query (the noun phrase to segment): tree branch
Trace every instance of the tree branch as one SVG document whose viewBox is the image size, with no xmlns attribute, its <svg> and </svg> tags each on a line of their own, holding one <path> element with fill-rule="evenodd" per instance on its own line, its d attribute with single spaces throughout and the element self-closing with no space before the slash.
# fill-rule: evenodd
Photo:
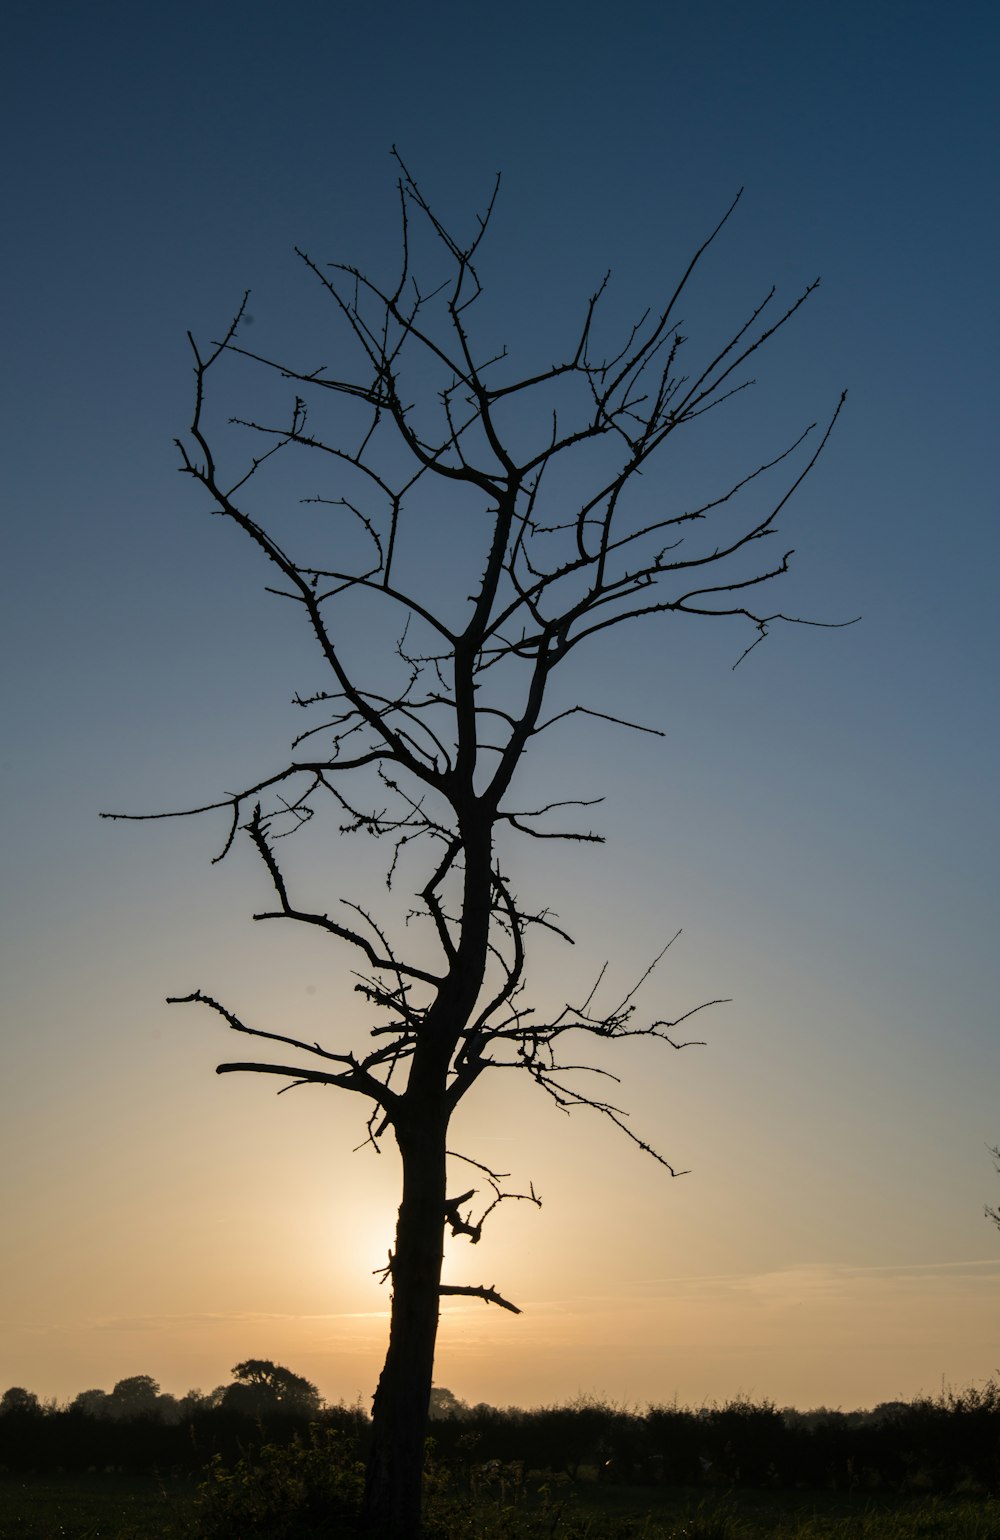
<svg viewBox="0 0 1000 1540">
<path fill-rule="evenodd" d="M 458 1296 L 475 1297 L 496 1305 L 514 1314 L 522 1314 L 521 1309 L 498 1293 L 494 1286 L 449 1285 L 442 1283 L 439 1287 L 439 1294 L 443 1296 Z"/>
</svg>

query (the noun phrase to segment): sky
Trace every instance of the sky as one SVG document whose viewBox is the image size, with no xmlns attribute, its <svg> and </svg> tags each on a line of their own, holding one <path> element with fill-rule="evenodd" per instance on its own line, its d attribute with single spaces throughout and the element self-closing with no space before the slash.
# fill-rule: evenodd
<svg viewBox="0 0 1000 1540">
<path fill-rule="evenodd" d="M 703 266 L 685 317 L 694 347 L 738 326 L 772 281 L 789 298 L 820 273 L 823 285 L 760 362 L 758 388 L 709 420 L 693 461 L 661 473 L 672 496 L 763 458 L 850 393 L 829 449 L 781 522 L 797 552 L 781 605 L 822 619 L 864 618 L 848 630 L 779 628 L 734 671 L 745 637 L 694 621 L 620 635 L 571 680 L 591 704 L 660 726 L 664 738 L 573 728 L 525 768 L 524 792 L 601 796 L 602 848 L 519 849 L 518 886 L 558 912 L 577 946 L 538 957 L 539 996 L 576 999 L 603 963 L 623 993 L 676 930 L 682 932 L 641 999 L 659 1015 L 725 996 L 699 1023 L 707 1046 L 676 1055 L 635 1044 L 614 1063 L 636 1128 L 689 1174 L 674 1180 L 599 1120 L 561 1116 L 528 1086 L 487 1087 L 459 1121 L 463 1147 L 541 1193 L 544 1207 L 502 1209 L 476 1254 L 448 1243 L 446 1277 L 494 1284 L 524 1309 L 518 1318 L 471 1300 L 444 1306 L 435 1379 L 466 1400 L 538 1406 L 584 1395 L 696 1405 L 745 1393 L 793 1405 L 854 1407 L 980 1381 L 1000 1371 L 1000 1238 L 982 1211 L 1000 1195 L 988 1148 L 1000 1141 L 997 999 L 997 498 L 995 473 L 997 12 L 990 4 L 637 2 L 592 17 L 566 0 L 492 7 L 316 4 L 14 4 L 7 8 L 2 94 L 9 158 L 4 249 L 3 846 L 0 1379 L 59 1399 L 142 1372 L 176 1393 L 223 1384 L 237 1360 L 266 1356 L 308 1376 L 330 1400 L 369 1398 L 385 1347 L 388 1298 L 374 1276 L 390 1241 L 399 1177 L 391 1153 L 356 1152 L 364 1122 L 350 1100 L 212 1072 L 232 1050 L 221 1022 L 163 1001 L 199 987 L 250 1013 L 344 1046 L 354 1030 L 349 956 L 277 927 L 253 926 L 262 880 L 248 849 L 212 865 L 224 832 L 211 818 L 148 824 L 102 823 L 100 810 L 155 811 L 209 801 L 281 763 L 315 664 L 257 563 L 178 472 L 173 440 L 191 420 L 189 330 L 216 338 L 247 290 L 262 346 L 333 347 L 330 318 L 292 249 L 385 272 L 398 252 L 393 143 L 446 218 L 466 229 L 503 173 L 484 265 L 488 335 L 529 360 L 574 332 L 592 288 L 611 267 L 607 324 L 625 324 L 662 296 L 741 186 L 741 205 Z M 327 899 L 379 891 L 380 872 L 331 842 L 312 856 Z"/>
</svg>

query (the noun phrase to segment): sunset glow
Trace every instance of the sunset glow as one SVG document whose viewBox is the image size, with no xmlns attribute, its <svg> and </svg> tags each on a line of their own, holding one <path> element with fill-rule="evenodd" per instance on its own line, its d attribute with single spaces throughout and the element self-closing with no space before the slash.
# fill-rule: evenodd
<svg viewBox="0 0 1000 1540">
<path fill-rule="evenodd" d="M 344 1093 L 214 1072 L 236 1050 L 220 1019 L 165 999 L 202 988 L 260 1024 L 343 1048 L 362 1043 L 372 1019 L 341 944 L 250 919 L 265 901 L 254 853 L 238 841 L 223 862 L 226 812 L 147 824 L 99 822 L 99 811 L 165 811 L 220 799 L 280 762 L 301 722 L 290 699 L 317 686 L 309 636 L 265 586 L 270 576 L 177 473 L 172 440 L 191 420 L 188 331 L 216 338 L 249 286 L 255 339 L 319 360 L 340 341 L 293 254 L 391 269 L 398 245 L 392 142 L 463 229 L 504 172 L 484 274 L 483 333 L 518 360 L 552 362 L 609 265 L 609 333 L 659 303 L 741 185 L 745 199 L 685 307 L 693 347 L 709 352 L 776 282 L 787 296 L 823 273 L 823 286 L 759 365 L 759 385 L 705 420 L 686 457 L 649 475 L 648 495 L 693 507 L 850 397 L 825 456 L 782 517 L 776 543 L 796 554 L 779 603 L 790 614 L 862 623 L 842 630 L 777 627 L 735 670 L 746 636 L 687 616 L 619 635 L 568 670 L 565 698 L 663 730 L 663 738 L 574 718 L 524 765 L 524 799 L 606 799 L 586 812 L 606 844 L 556 847 L 513 835 L 503 858 L 519 893 L 569 931 L 531 954 L 530 999 L 543 1011 L 600 989 L 620 999 L 677 935 L 637 998 L 650 1016 L 680 1016 L 709 1000 L 683 1053 L 643 1040 L 606 1059 L 631 1127 L 687 1174 L 674 1178 L 586 1108 L 565 1116 L 519 1076 L 482 1078 L 456 1117 L 453 1146 L 543 1199 L 499 1208 L 479 1245 L 448 1241 L 445 1281 L 497 1285 L 524 1313 L 446 1299 L 434 1379 L 470 1403 L 545 1405 L 584 1396 L 693 1405 L 746 1393 L 785 1405 L 854 1407 L 980 1381 L 1000 1369 L 1000 1236 L 982 1214 L 1000 1195 L 988 1148 L 1000 1141 L 997 969 L 996 256 L 996 15 L 983 5 L 814 8 L 624 4 L 595 33 L 564 0 L 538 9 L 387 8 L 298 7 L 293 22 L 261 4 L 130 8 L 15 6 L 7 89 L 15 218 L 3 265 L 13 362 L 4 383 L 8 494 L 4 605 L 4 1076 L 0 1088 L 5 1260 L 0 1275 L 0 1382 L 61 1399 L 141 1373 L 175 1393 L 224 1384 L 238 1359 L 266 1357 L 312 1379 L 327 1399 L 368 1402 L 384 1356 L 389 1302 L 384 1266 L 400 1192 L 395 1152 L 366 1141 L 366 1104 Z M 295 859 L 317 904 L 353 899 L 404 923 L 413 882 L 387 895 L 384 862 L 331 826 Z M 442 509 L 412 559 L 429 591 L 465 592 L 465 510 Z M 288 518 L 308 534 L 326 511 L 292 505 L 332 484 L 288 487 Z M 351 638 L 374 654 L 387 632 Z"/>
</svg>

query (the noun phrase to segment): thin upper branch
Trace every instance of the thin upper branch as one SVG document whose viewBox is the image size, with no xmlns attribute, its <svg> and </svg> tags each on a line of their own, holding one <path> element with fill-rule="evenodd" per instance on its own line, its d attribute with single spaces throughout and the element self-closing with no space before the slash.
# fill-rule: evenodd
<svg viewBox="0 0 1000 1540">
<path fill-rule="evenodd" d="M 447 1115 L 487 1068 L 515 1068 L 531 1077 L 563 1111 L 589 1106 L 675 1175 L 677 1169 L 629 1127 L 624 1110 L 590 1091 L 616 1077 L 568 1045 L 649 1037 L 677 1050 L 690 1045 L 676 1029 L 710 1002 L 675 1016 L 637 1017 L 634 987 L 608 1012 L 596 1009 L 594 995 L 542 1021 L 526 1001 L 529 939 L 537 929 L 571 940 L 548 908 L 521 900 L 498 860 L 499 825 L 534 838 L 600 843 L 600 833 L 551 815 L 593 804 L 572 794 L 520 808 L 508 795 L 533 740 L 557 724 L 605 723 L 663 737 L 662 729 L 578 699 L 551 701 L 551 681 L 571 652 L 616 627 L 667 613 L 743 621 L 751 651 L 774 624 L 842 625 L 784 613 L 768 596 L 794 554 L 771 551 L 778 521 L 825 449 L 845 401 L 841 399 L 816 444 L 809 427 L 708 495 L 680 504 L 669 474 L 675 436 L 702 419 L 701 433 L 728 420 L 769 342 L 801 312 L 816 283 L 781 302 L 773 289 L 700 355 L 678 313 L 704 257 L 737 209 L 739 193 L 660 302 L 642 310 L 602 352 L 597 335 L 609 290 L 607 273 L 580 309 L 562 354 L 517 376 L 504 342 L 483 335 L 479 257 L 496 209 L 498 182 L 465 239 L 448 228 L 396 150 L 402 250 L 388 283 L 344 262 L 323 265 L 297 250 L 320 301 L 332 307 L 334 368 L 303 355 L 291 363 L 241 345 L 248 294 L 219 341 L 202 350 L 191 336 L 195 403 L 179 469 L 207 492 L 211 509 L 263 555 L 271 591 L 302 618 L 322 677 L 298 703 L 323 706 L 295 742 L 309 741 L 311 757 L 188 811 L 229 810 L 224 856 L 242 828 L 256 851 L 277 904 L 254 919 L 288 918 L 345 942 L 366 959 L 356 989 L 378 1013 L 369 1051 L 356 1053 L 253 1027 L 201 990 L 179 998 L 209 1006 L 234 1030 L 319 1058 L 318 1067 L 251 1062 L 218 1066 L 358 1091 L 374 1101 L 369 1140 L 419 1100 L 432 1080 Z M 406 879 L 423 856 L 414 889 L 418 939 L 401 946 L 393 924 L 346 897 L 338 917 L 297 904 L 278 840 L 309 826 L 328 808 L 343 835 L 368 835 L 387 846 L 387 885 Z M 241 448 L 227 464 L 208 394 L 226 369 L 266 375 L 291 398 L 272 420 L 251 409 L 230 419 Z M 291 461 L 324 478 L 309 502 L 309 551 L 272 483 Z M 449 1201 L 442 1221 L 475 1242 L 496 1203 L 508 1197 L 538 1201 L 533 1193 L 507 1193 L 489 1172 L 493 1198 L 478 1220 L 467 1207 L 471 1192 Z M 446 1286 L 441 1293 L 475 1296 L 515 1311 L 491 1286 Z M 173 813 L 101 815 L 127 819 L 185 816 Z M 457 512 L 453 541 L 439 511 Z M 425 964 L 428 937 L 439 969 Z"/>
</svg>

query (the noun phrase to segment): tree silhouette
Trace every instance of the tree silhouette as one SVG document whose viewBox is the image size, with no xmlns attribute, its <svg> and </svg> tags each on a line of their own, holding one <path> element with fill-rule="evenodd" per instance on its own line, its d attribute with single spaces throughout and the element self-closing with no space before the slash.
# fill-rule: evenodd
<svg viewBox="0 0 1000 1540">
<path fill-rule="evenodd" d="M 1000 1206 L 994 1207 L 987 1205 L 985 1209 L 986 1216 L 990 1219 L 997 1228 L 1000 1229 Z M 998 1175 L 1000 1173 L 1000 1146 L 992 1148 L 990 1153 L 992 1154 Z"/>
<path fill-rule="evenodd" d="M 114 1418 L 131 1419 L 141 1416 L 153 1416 L 157 1414 L 160 1397 L 160 1386 L 155 1379 L 147 1375 L 137 1375 L 120 1380 L 114 1385 L 106 1404 L 106 1414 Z"/>
<path fill-rule="evenodd" d="M 432 1386 L 429 1401 L 429 1412 L 432 1420 L 460 1419 L 467 1415 L 469 1408 L 451 1390 L 445 1387 Z"/>
<path fill-rule="evenodd" d="M 277 1057 L 221 1063 L 219 1073 L 248 1072 L 349 1091 L 369 1104 L 368 1139 L 394 1138 L 402 1160 L 402 1201 L 385 1275 L 393 1287 L 389 1347 L 374 1400 L 366 1517 L 387 1534 L 412 1535 L 418 1527 L 423 1448 L 441 1296 L 469 1296 L 517 1311 L 493 1284 L 441 1281 L 444 1230 L 477 1243 L 487 1216 L 507 1198 L 539 1203 L 534 1190 L 508 1191 L 504 1174 L 448 1147 L 453 1112 L 483 1075 L 516 1069 L 566 1112 L 583 1107 L 601 1115 L 673 1175 L 674 1166 L 630 1125 L 577 1045 L 650 1037 L 679 1050 L 687 1017 L 639 1019 L 635 986 L 610 1006 L 598 1005 L 598 978 L 554 1013 L 536 1012 L 526 1000 L 526 948 L 538 932 L 566 938 L 548 910 L 520 899 L 507 865 L 518 838 L 599 842 L 601 836 L 572 820 L 588 804 L 570 796 L 532 807 L 514 800 L 515 772 L 537 739 L 586 718 L 650 733 L 658 731 L 577 699 L 552 701 L 551 681 L 571 656 L 595 652 L 616 628 L 684 614 L 748 626 L 738 662 L 779 622 L 820 624 L 784 613 L 763 597 L 788 569 L 791 550 L 768 556 L 782 511 L 820 456 L 841 408 L 694 504 L 678 501 L 649 474 L 678 434 L 751 384 L 744 369 L 816 289 L 813 282 L 782 309 L 772 288 L 731 336 L 690 367 L 677 306 L 739 198 L 695 253 L 672 293 L 610 345 L 599 341 L 608 276 L 588 300 L 563 360 L 514 375 L 505 351 L 475 337 L 479 248 L 489 228 L 497 190 L 467 241 L 450 234 L 398 156 L 402 260 L 391 283 L 297 252 L 343 331 L 337 358 L 353 347 L 355 367 L 274 358 L 241 345 L 248 294 L 224 336 L 205 350 L 192 338 L 196 404 L 180 467 L 207 494 L 211 508 L 261 551 L 275 592 L 298 609 L 327 675 L 325 687 L 295 699 L 309 720 L 285 762 L 219 801 L 155 818 L 228 810 L 224 857 L 240 830 L 252 841 L 273 899 L 253 917 L 308 925 L 354 953 L 369 1031 L 366 1046 L 325 1045 L 254 1022 L 199 988 L 174 1000 L 205 1005 L 241 1036 L 272 1045 Z M 344 833 L 385 842 L 389 884 L 405 882 L 417 893 L 403 929 L 344 895 L 335 910 L 310 907 L 297 896 L 280 837 L 316 828 L 327 809 Z M 255 448 L 224 464 L 208 388 L 228 366 L 261 371 L 290 388 L 286 417 L 233 417 Z M 299 524 L 266 515 L 273 471 L 298 454 L 329 475 L 328 491 L 301 499 L 327 520 L 314 555 Z M 449 1160 L 465 1161 L 466 1180 L 448 1185 Z"/>
<path fill-rule="evenodd" d="M 92 1418 L 110 1416 L 109 1408 L 110 1398 L 107 1392 L 99 1388 L 91 1388 L 80 1392 L 75 1396 L 70 1404 L 70 1410 Z"/>
<path fill-rule="evenodd" d="M 320 1398 L 317 1388 L 303 1377 L 269 1360 L 248 1360 L 234 1366 L 232 1372 L 236 1383 L 228 1387 L 222 1399 L 223 1407 L 257 1418 L 271 1414 L 313 1416 L 320 1410 Z"/>
</svg>

